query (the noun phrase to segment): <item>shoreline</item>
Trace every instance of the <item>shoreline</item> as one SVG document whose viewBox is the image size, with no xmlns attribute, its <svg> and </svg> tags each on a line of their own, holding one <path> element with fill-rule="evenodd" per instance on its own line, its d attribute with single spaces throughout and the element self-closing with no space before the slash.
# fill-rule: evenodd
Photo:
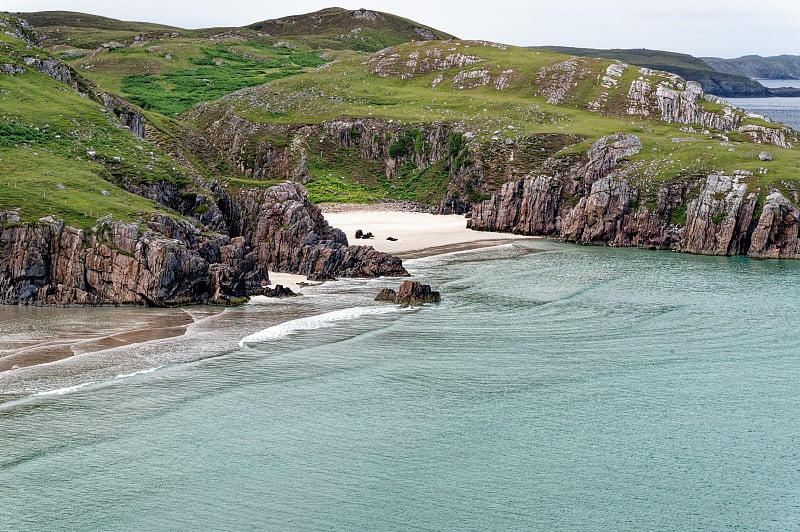
<svg viewBox="0 0 800 532">
<path fill-rule="evenodd" d="M 182 336 L 196 320 L 186 309 L 158 309 L 157 314 L 142 323 L 134 323 L 114 329 L 100 332 L 96 335 L 84 335 L 67 338 L 46 339 L 39 341 L 34 339 L 8 342 L 6 346 L 17 344 L 17 348 L 0 350 L 0 372 L 4 372 L 56 362 L 79 355 L 175 337 Z M 30 308 L 14 309 L 20 312 L 52 312 L 62 310 L 45 307 L 34 307 Z M 140 308 L 144 312 L 148 311 L 144 308 Z"/>
<path fill-rule="evenodd" d="M 414 205 L 389 203 L 365 205 L 333 204 L 320 206 L 330 225 L 344 231 L 351 245 L 367 245 L 407 260 L 500 245 L 520 239 L 530 239 L 530 236 L 474 231 L 466 228 L 466 219 L 460 215 L 436 215 L 421 211 Z M 127 318 L 131 323 L 125 323 L 126 316 L 117 316 L 114 326 L 99 330 L 91 329 L 82 334 L 78 331 L 60 337 L 30 338 L 15 341 L 12 334 L 2 342 L 8 348 L 0 348 L 0 373 L 50 364 L 70 359 L 75 356 L 183 336 L 198 320 L 195 314 L 219 314 L 225 307 L 187 307 L 170 309 L 139 309 Z M 296 292 L 308 285 L 307 277 L 303 275 L 269 271 L 270 286 L 282 285 Z M 65 310 L 45 307 L 21 307 L 7 312 L 25 320 L 24 313 L 46 318 L 48 314 Z M 371 239 L 354 239 L 356 229 L 374 233 Z M 397 240 L 387 240 L 388 236 Z"/>
</svg>

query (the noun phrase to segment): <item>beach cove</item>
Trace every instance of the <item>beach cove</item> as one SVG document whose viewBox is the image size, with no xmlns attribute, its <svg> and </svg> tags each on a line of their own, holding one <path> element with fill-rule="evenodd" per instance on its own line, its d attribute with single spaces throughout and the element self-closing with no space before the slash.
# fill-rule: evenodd
<svg viewBox="0 0 800 532">
<path fill-rule="evenodd" d="M 106 362 L 105 354 L 125 367 L 119 371 L 140 371 L 148 368 L 124 363 L 125 354 L 132 346 L 182 336 L 189 330 L 203 327 L 196 322 L 221 320 L 225 307 L 195 306 L 167 309 L 127 307 L 92 307 L 55 308 L 0 306 L 0 382 L 4 377 L 1 372 L 19 370 L 26 367 L 57 363 L 44 370 L 44 374 L 80 375 L 81 370 L 68 367 L 73 365 L 72 357 L 81 356 L 85 359 L 74 365 L 81 369 L 96 359 L 102 367 Z M 333 204 L 324 213 L 333 226 L 341 228 L 353 244 L 371 246 L 378 250 L 398 255 L 402 258 L 412 258 L 490 246 L 524 237 L 516 235 L 479 232 L 467 229 L 465 217 L 457 215 L 441 216 L 398 209 L 389 205 L 373 205 Z M 316 294 L 314 287 L 310 286 L 305 276 L 280 272 L 270 272 L 271 286 L 283 285 L 298 293 Z M 361 227 L 376 234 L 375 238 L 364 240 L 354 239 L 355 231 Z M 256 297 L 253 304 L 269 304 L 268 298 Z M 332 283 L 324 292 L 335 291 L 340 284 Z M 397 235 L 395 241 L 385 240 L 390 235 Z M 5 375 L 13 383 L 18 376 Z M 283 317 L 276 315 L 269 319 L 280 321 Z M 399 281 L 386 281 L 388 286 Z"/>
</svg>

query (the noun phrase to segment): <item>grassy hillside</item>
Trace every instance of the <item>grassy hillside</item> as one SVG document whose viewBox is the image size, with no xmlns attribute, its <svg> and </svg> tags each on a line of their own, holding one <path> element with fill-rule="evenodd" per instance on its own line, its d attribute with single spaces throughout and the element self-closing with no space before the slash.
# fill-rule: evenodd
<svg viewBox="0 0 800 532">
<path fill-rule="evenodd" d="M 363 10 L 353 11 L 334 8 L 314 13 L 257 23 L 245 28 L 219 28 L 188 30 L 153 24 L 121 21 L 104 17 L 68 12 L 23 13 L 40 36 L 41 43 L 98 85 L 102 90 L 118 94 L 147 110 L 175 117 L 200 102 L 211 100 L 245 87 L 258 85 L 311 70 L 327 62 L 321 57 L 323 49 L 351 49 L 372 51 L 411 40 L 435 37 L 448 38 L 447 34 L 393 15 Z"/>
<path fill-rule="evenodd" d="M 96 101 L 26 65 L 24 57 L 47 57 L 43 51 L 28 47 L 25 42 L 0 32 L 0 64 L 14 65 L 18 69 L 14 75 L 0 74 L 0 211 L 20 207 L 21 221 L 34 222 L 41 217 L 52 216 L 65 219 L 70 225 L 86 228 L 94 226 L 97 218 L 110 215 L 116 219 L 135 220 L 159 209 L 154 202 L 127 192 L 119 186 L 123 180 L 145 183 L 166 181 L 178 184 L 186 180 L 184 170 L 154 145 L 137 139 Z M 8 17 L 2 17 L 1 23 L 8 23 Z"/>
<path fill-rule="evenodd" d="M 657 50 L 641 49 L 599 49 L 547 46 L 540 48 L 566 54 L 587 57 L 599 57 L 618 60 L 626 63 L 674 73 L 685 79 L 700 82 L 706 92 L 724 97 L 768 96 L 768 91 L 758 83 L 734 71 L 720 70 L 700 58 L 685 54 Z"/>
<path fill-rule="evenodd" d="M 47 50 L 32 48 L 6 34 L 0 64 L 18 65 L 20 73 L 0 76 L 0 107 L 3 138 L 0 154 L 0 209 L 22 206 L 25 221 L 51 214 L 83 227 L 91 226 L 100 213 L 130 220 L 157 207 L 122 190 L 123 182 L 187 182 L 187 173 L 173 157 L 190 164 L 206 178 L 222 180 L 234 188 L 266 186 L 285 178 L 285 173 L 266 171 L 255 181 L 238 156 L 269 169 L 282 150 L 291 152 L 282 169 L 303 160 L 303 179 L 315 201 L 374 201 L 381 198 L 411 199 L 435 206 L 456 177 L 468 201 L 477 201 L 509 179 L 517 179 L 534 170 L 548 171 L 581 158 L 598 138 L 619 132 L 637 134 L 646 148 L 630 160 L 639 168 L 633 179 L 646 192 L 667 181 L 736 170 L 753 172 L 752 184 L 784 187 L 800 179 L 800 158 L 795 150 L 767 147 L 774 158 L 765 175 L 758 154 L 765 149 L 741 134 L 690 128 L 657 120 L 657 109 L 648 117 L 629 114 L 629 88 L 636 81 L 669 88 L 681 83 L 665 74 L 630 67 L 609 83 L 606 79 L 611 60 L 471 41 L 425 41 L 432 29 L 388 14 L 332 9 L 306 15 L 259 23 L 246 28 L 187 30 L 75 14 L 43 13 L 31 16 Z M 57 54 L 102 91 L 119 95 L 145 109 L 153 143 L 134 138 L 101 104 L 25 65 L 25 56 Z M 375 132 L 346 131 L 347 142 L 333 141 L 322 124 L 337 119 L 375 120 Z M 702 100 L 700 112 L 725 113 L 721 104 Z M 671 58 L 685 68 L 699 67 L 695 57 Z M 370 141 L 377 146 L 371 157 L 361 156 L 360 147 Z M 780 127 L 744 116 L 745 123 Z"/>
<path fill-rule="evenodd" d="M 44 11 L 38 12 L 15 13 L 24 20 L 34 27 L 42 45 L 46 46 L 55 45 L 62 45 L 78 49 L 93 50 L 100 47 L 102 43 L 114 41 L 122 42 L 130 41 L 137 35 L 156 33 L 162 33 L 185 32 L 185 30 L 168 26 L 143 22 L 130 22 L 89 14 L 64 11 Z"/>
<path fill-rule="evenodd" d="M 580 59 L 577 64 L 584 76 L 574 83 L 558 106 L 547 102 L 547 81 L 542 78 L 542 69 L 555 68 L 569 58 L 558 53 L 464 41 L 408 43 L 371 56 L 352 52 L 341 52 L 327 68 L 243 90 L 193 111 L 200 129 L 227 113 L 233 113 L 268 128 L 287 132 L 285 126 L 317 124 L 338 118 L 370 117 L 405 128 L 415 140 L 421 137 L 415 132 L 431 123 L 454 123 L 473 139 L 487 146 L 557 135 L 582 140 L 579 144 L 561 149 L 557 158 L 583 152 L 597 139 L 616 132 L 632 133 L 641 137 L 647 149 L 632 159 L 641 166 L 640 185 L 653 188 L 661 182 L 719 171 L 745 170 L 757 174 L 762 165 L 757 156 L 765 148 L 733 133 L 724 137 L 718 132 L 681 132 L 683 126 L 626 114 L 628 91 L 632 80 L 647 78 L 655 86 L 669 79 L 661 73 L 642 74 L 637 68 L 628 68 L 618 84 L 608 89 L 597 83 L 612 61 L 597 59 Z M 423 199 L 413 183 L 428 180 L 425 186 L 441 185 L 442 174 L 431 176 L 438 168 L 409 168 L 399 183 L 381 176 L 374 164 L 341 150 L 327 153 L 321 147 L 318 155 L 311 155 L 308 186 L 317 200 L 362 200 L 379 197 Z M 775 157 L 768 175 L 752 178 L 761 185 L 800 178 L 800 158 L 795 150 L 768 147 Z M 473 65 L 426 69 L 424 59 L 456 54 L 472 57 Z M 708 101 L 702 104 L 708 112 L 722 112 L 720 105 Z M 599 112 L 590 111 L 593 102 L 604 101 Z M 306 141 L 311 148 L 323 140 L 312 137 Z M 290 132 L 286 138 L 274 142 L 285 145 L 292 141 Z M 776 127 L 753 118 L 749 122 Z M 487 84 L 477 83 L 485 75 Z M 505 79 L 501 90 L 496 83 Z"/>
</svg>

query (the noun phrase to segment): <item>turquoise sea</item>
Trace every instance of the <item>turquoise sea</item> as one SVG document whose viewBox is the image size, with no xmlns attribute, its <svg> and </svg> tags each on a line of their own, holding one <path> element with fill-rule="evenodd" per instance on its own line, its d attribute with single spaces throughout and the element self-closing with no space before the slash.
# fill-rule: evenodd
<svg viewBox="0 0 800 532">
<path fill-rule="evenodd" d="M 343 281 L 305 290 L 303 298 L 255 303 L 201 319 L 182 337 L 83 356 L 43 368 L 0 373 L 0 530 L 787 530 L 800 528 L 800 346 L 796 321 L 800 304 L 800 262 L 697 256 L 639 250 L 581 247 L 533 239 L 496 247 L 406 262 L 413 275 L 442 292 L 442 303 L 404 310 L 372 301 L 380 286 L 397 286 L 397 280 Z M 112 321 L 115 309 L 96 309 Z"/>
</svg>

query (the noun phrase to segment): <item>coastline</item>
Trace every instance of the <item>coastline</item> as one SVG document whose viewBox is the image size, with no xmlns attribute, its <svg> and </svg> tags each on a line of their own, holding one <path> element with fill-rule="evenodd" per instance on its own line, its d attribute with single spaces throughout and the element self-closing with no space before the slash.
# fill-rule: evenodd
<svg viewBox="0 0 800 532">
<path fill-rule="evenodd" d="M 199 318 L 222 313 L 225 309 L 221 307 L 197 307 L 152 309 L 144 308 L 106 309 L 99 307 L 82 310 L 87 317 L 82 319 L 79 311 L 41 307 L 10 307 L 0 310 L 13 319 L 28 319 L 29 314 L 37 317 L 37 328 L 35 337 L 28 331 L 0 331 L 0 373 L 61 362 L 76 356 L 183 336 Z M 351 244 L 371 246 L 406 260 L 498 245 L 532 237 L 517 235 L 474 231 L 466 228 L 466 219 L 459 215 L 436 215 L 420 211 L 409 205 L 390 204 L 360 205 L 338 204 L 322 206 L 323 213 L 330 224 L 344 231 Z M 301 275 L 269 271 L 271 286 L 280 284 L 296 292 L 306 286 L 307 278 Z M 51 316 L 59 316 L 65 313 L 76 314 L 74 322 L 58 327 L 49 326 Z M 373 238 L 360 240 L 353 238 L 357 229 L 373 233 Z M 114 320 L 108 320 L 108 312 L 115 312 Z M 397 240 L 386 240 L 390 236 Z"/>
</svg>

